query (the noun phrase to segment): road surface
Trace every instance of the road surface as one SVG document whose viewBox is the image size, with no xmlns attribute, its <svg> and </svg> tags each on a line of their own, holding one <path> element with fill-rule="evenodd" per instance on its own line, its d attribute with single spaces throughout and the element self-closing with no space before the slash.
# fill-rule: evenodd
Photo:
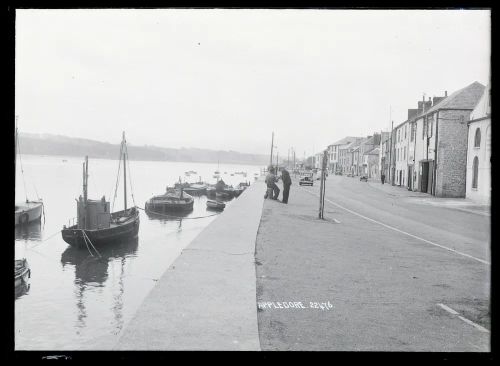
<svg viewBox="0 0 500 366">
<path fill-rule="evenodd" d="M 360 182 L 358 177 L 329 176 L 326 187 L 325 220 L 318 220 L 319 180 L 313 187 L 299 186 L 293 176 L 288 206 L 273 200 L 265 200 L 256 246 L 256 265 L 259 336 L 262 350 L 402 351 L 457 351 L 490 352 L 490 218 L 486 210 L 475 212 L 456 205 L 445 204 L 451 201 L 374 182 Z"/>
</svg>

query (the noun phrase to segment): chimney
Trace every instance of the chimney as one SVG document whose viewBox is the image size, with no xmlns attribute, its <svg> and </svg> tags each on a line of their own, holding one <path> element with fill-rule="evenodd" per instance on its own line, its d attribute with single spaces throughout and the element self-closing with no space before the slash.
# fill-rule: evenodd
<svg viewBox="0 0 500 366">
<path fill-rule="evenodd" d="M 440 102 L 442 100 L 446 98 L 446 96 L 442 97 L 433 97 L 433 103 L 432 101 L 433 106 Z"/>
<path fill-rule="evenodd" d="M 408 109 L 408 117 L 407 119 L 409 120 L 416 116 L 418 113 L 418 109 Z"/>
<path fill-rule="evenodd" d="M 418 101 L 418 104 L 417 115 L 420 115 L 423 111 L 423 103 L 422 101 Z"/>
<path fill-rule="evenodd" d="M 447 97 L 447 91 L 445 91 L 445 97 Z"/>
</svg>

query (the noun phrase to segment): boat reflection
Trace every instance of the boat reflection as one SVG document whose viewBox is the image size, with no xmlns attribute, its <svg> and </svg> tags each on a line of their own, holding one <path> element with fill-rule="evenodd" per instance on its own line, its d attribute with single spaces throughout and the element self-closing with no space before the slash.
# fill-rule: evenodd
<svg viewBox="0 0 500 366">
<path fill-rule="evenodd" d="M 114 263 L 120 262 L 120 273 L 116 281 L 118 286 L 118 293 L 113 296 L 113 305 L 111 310 L 113 313 L 116 323 L 114 328 L 119 331 L 123 325 L 123 314 L 122 316 L 124 286 L 123 285 L 124 266 L 128 257 L 135 256 L 138 246 L 138 237 L 115 243 L 111 245 L 98 248 L 100 256 L 93 252 L 93 257 L 87 249 L 80 249 L 70 246 L 61 254 L 61 262 L 64 268 L 68 265 L 74 266 L 75 272 L 75 286 L 76 306 L 78 311 L 76 329 L 85 328 L 87 315 L 85 294 L 86 290 L 98 287 L 102 287 L 105 281 L 108 280 L 108 269 L 111 262 L 114 274 Z M 111 280 L 116 279 L 113 275 Z"/>
<path fill-rule="evenodd" d="M 30 284 L 29 282 L 25 282 L 20 285 L 15 287 L 15 299 L 17 299 L 27 294 L 28 294 L 30 288 Z"/>
<path fill-rule="evenodd" d="M 39 221 L 34 221 L 24 225 L 15 225 L 15 240 L 22 240 L 29 241 L 27 240 L 37 241 L 41 241 L 42 224 L 42 220 L 37 220 Z"/>
</svg>

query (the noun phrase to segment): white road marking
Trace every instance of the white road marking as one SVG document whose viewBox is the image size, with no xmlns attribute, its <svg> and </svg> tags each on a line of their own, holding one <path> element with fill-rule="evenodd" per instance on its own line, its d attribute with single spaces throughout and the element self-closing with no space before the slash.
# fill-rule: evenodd
<svg viewBox="0 0 500 366">
<path fill-rule="evenodd" d="M 453 315 L 458 315 L 458 318 L 470 325 L 474 326 L 476 328 L 481 331 L 488 333 L 490 333 L 490 331 L 489 330 L 474 322 L 466 318 L 462 317 L 459 313 L 445 305 L 440 303 L 437 304 L 437 305 Z"/>
<path fill-rule="evenodd" d="M 488 265 L 491 265 L 491 263 L 487 261 L 481 259 L 459 251 L 453 249 L 433 242 L 417 236 L 404 231 L 370 218 L 351 210 L 325 198 L 325 202 L 326 201 L 353 214 L 365 219 L 366 220 L 370 221 L 390 229 L 430 244 L 455 253 L 475 260 Z M 319 195 L 306 189 L 303 190 L 307 192 L 318 197 Z"/>
<path fill-rule="evenodd" d="M 338 224 L 341 223 L 340 221 L 334 218 L 333 221 Z"/>
<path fill-rule="evenodd" d="M 454 315 L 459 315 L 457 314 L 459 313 L 454 310 L 443 304 L 440 303 L 436 304 L 448 312 Z"/>
</svg>

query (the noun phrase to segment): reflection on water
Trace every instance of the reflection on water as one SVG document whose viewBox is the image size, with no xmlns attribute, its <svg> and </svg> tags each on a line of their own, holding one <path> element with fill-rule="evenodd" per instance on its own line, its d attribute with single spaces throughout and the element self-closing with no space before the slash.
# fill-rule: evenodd
<svg viewBox="0 0 500 366">
<path fill-rule="evenodd" d="M 17 299 L 29 293 L 30 286 L 29 279 L 27 283 L 24 282 L 20 285 L 16 287 L 15 288 L 15 299 Z"/>
<path fill-rule="evenodd" d="M 15 350 L 82 350 L 111 349 L 118 338 L 120 330 L 130 321 L 144 299 L 171 263 L 179 256 L 182 251 L 216 216 L 194 219 L 211 215 L 206 206 L 207 196 L 194 196 L 194 207 L 190 213 L 168 213 L 171 217 L 140 212 L 141 220 L 138 237 L 133 240 L 97 248 L 102 257 L 92 256 L 86 248 L 79 250 L 68 245 L 62 238 L 60 231 L 76 213 L 75 199 L 81 194 L 81 158 L 65 157 L 68 162 L 62 162 L 60 157 L 23 156 L 23 162 L 37 182 L 37 190 L 43 196 L 46 222 L 42 220 L 15 229 L 16 258 L 26 258 L 32 271 L 28 286 L 18 288 L 15 303 Z M 218 164 L 209 164 L 165 162 L 129 161 L 135 200 L 141 208 L 151 196 L 164 191 L 166 185 L 171 185 L 187 170 L 193 170 L 199 173 L 193 180 L 211 178 Z M 111 197 L 115 187 L 116 177 L 116 160 L 92 159 L 89 183 L 90 199 L 104 195 Z M 251 168 L 250 174 L 260 169 L 257 167 L 226 165 L 224 171 L 246 171 Z M 16 200 L 22 200 L 24 195 L 22 179 L 18 176 L 16 190 Z M 228 184 L 237 185 L 242 178 L 237 176 L 223 176 Z M 118 209 L 124 206 L 123 196 L 117 195 L 115 205 Z"/>
<path fill-rule="evenodd" d="M 43 227 L 42 220 L 38 220 L 25 225 L 19 225 L 15 226 L 15 240 L 36 241 L 41 241 L 41 234 Z"/>
<path fill-rule="evenodd" d="M 87 318 L 85 293 L 89 288 L 102 287 L 108 278 L 108 270 L 109 264 L 115 260 L 119 260 L 120 264 L 120 271 L 118 283 L 119 290 L 117 294 L 113 296 L 113 304 L 112 309 L 115 321 L 114 330 L 119 331 L 123 326 L 123 316 L 122 312 L 123 306 L 123 299 L 124 288 L 123 283 L 124 267 L 128 258 L 135 256 L 138 246 L 138 237 L 98 248 L 100 256 L 94 255 L 85 249 L 80 249 L 70 246 L 61 254 L 61 261 L 63 268 L 68 265 L 74 266 L 75 278 L 74 282 L 75 288 L 77 315 L 76 327 L 81 329 L 86 327 L 85 319 Z"/>
</svg>

